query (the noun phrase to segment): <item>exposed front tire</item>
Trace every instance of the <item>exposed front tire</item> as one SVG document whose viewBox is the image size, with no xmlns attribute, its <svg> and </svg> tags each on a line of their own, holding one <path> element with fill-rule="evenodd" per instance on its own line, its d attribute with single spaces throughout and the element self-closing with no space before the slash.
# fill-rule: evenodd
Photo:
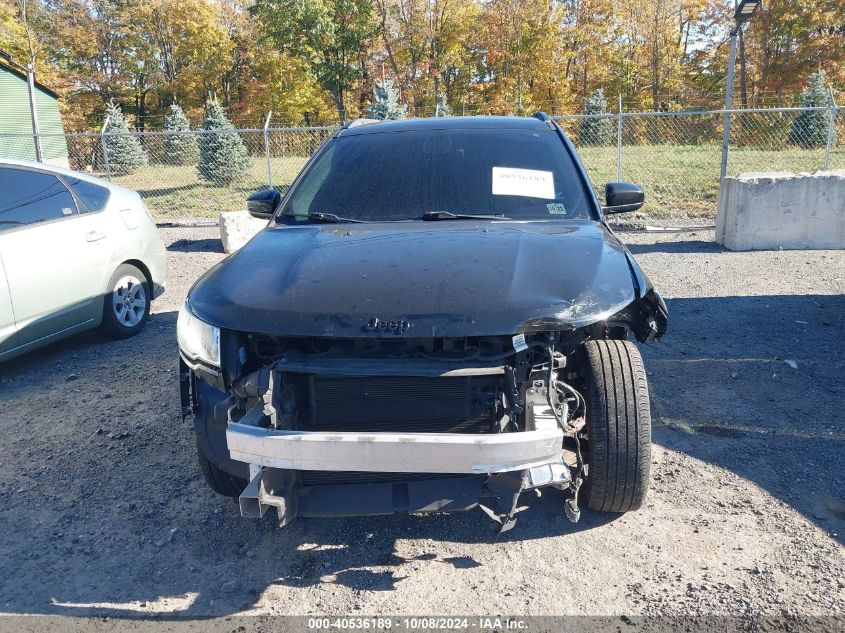
<svg viewBox="0 0 845 633">
<path fill-rule="evenodd" d="M 115 271 L 109 281 L 104 301 L 103 309 L 102 330 L 112 339 L 123 339 L 133 336 L 142 330 L 150 314 L 152 295 L 150 285 L 144 274 L 136 267 L 130 264 L 121 264 Z"/>
<path fill-rule="evenodd" d="M 588 449 L 585 456 L 588 463 L 588 475 L 584 484 L 588 507 L 599 511 L 620 513 L 638 509 L 644 501 L 650 482 L 651 417 L 646 375 L 639 351 L 632 342 L 619 340 L 595 340 L 584 344 L 584 360 L 585 395 L 587 402 L 586 428 L 588 436 Z"/>
<path fill-rule="evenodd" d="M 212 490 L 217 493 L 224 496 L 238 498 L 248 484 L 247 480 L 235 476 L 220 469 L 204 456 L 198 442 L 197 447 L 197 457 L 201 471 L 207 483 Z"/>
</svg>

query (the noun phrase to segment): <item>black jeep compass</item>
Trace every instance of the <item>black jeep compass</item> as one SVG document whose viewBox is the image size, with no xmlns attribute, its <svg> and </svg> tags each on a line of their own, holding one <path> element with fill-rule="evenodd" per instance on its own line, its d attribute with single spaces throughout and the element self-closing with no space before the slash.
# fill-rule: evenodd
<svg viewBox="0 0 845 633">
<path fill-rule="evenodd" d="M 658 339 L 666 330 L 667 307 L 633 258 L 605 223 L 604 214 L 635 210 L 644 204 L 643 190 L 624 182 L 606 185 L 606 207 L 601 207 L 572 144 L 552 119 L 540 113 L 533 118 L 483 117 L 391 121 L 356 120 L 344 126 L 318 149 L 283 197 L 275 189 L 257 193 L 247 202 L 252 215 L 270 220 L 267 227 L 236 253 L 209 270 L 192 289 L 178 319 L 183 413 L 193 416 L 200 466 L 212 490 L 239 498 L 242 515 L 256 517 L 275 506 L 281 526 L 297 517 L 467 510 L 480 505 L 504 530 L 511 527 L 521 492 L 549 485 L 570 493 L 562 509 L 571 520 L 579 519 L 579 502 L 599 511 L 624 512 L 641 506 L 650 480 L 650 412 L 646 375 L 633 337 L 642 342 Z"/>
</svg>

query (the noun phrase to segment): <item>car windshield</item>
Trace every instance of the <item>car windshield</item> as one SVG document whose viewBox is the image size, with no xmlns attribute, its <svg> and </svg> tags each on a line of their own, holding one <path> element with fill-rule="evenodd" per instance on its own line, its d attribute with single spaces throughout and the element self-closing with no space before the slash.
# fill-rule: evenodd
<svg viewBox="0 0 845 633">
<path fill-rule="evenodd" d="M 563 220 L 592 218 L 591 206 L 573 160 L 558 136 L 550 130 L 504 129 L 429 129 L 394 132 L 378 132 L 340 136 L 329 143 L 292 192 L 282 211 L 284 222 L 317 221 L 329 214 L 341 219 L 364 221 L 397 221 L 419 219 L 461 219 L 467 215 L 499 216 L 515 220 Z"/>
</svg>

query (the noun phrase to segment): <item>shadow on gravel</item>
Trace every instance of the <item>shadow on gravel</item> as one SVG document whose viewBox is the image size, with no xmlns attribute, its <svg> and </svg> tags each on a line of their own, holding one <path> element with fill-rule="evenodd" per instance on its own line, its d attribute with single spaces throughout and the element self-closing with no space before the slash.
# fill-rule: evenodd
<svg viewBox="0 0 845 633">
<path fill-rule="evenodd" d="M 475 569 L 483 565 L 470 556 L 441 557 L 439 543 L 488 543 L 491 548 L 508 547 L 507 541 L 564 536 L 608 524 L 617 517 L 586 511 L 577 526 L 565 521 L 561 497 L 526 498 L 528 508 L 520 513 L 518 526 L 497 544 L 493 542 L 492 524 L 483 513 L 472 511 L 450 515 L 403 515 L 341 519 L 300 519 L 284 529 L 277 528 L 272 513 L 259 522 L 240 518 L 235 501 L 218 498 L 195 479 L 188 490 L 198 496 L 190 515 L 185 512 L 158 519 L 158 514 L 125 517 L 115 508 L 104 507 L 99 520 L 112 528 L 130 520 L 139 522 L 134 534 L 147 537 L 134 546 L 85 552 L 86 579 L 98 579 L 92 587 L 73 574 L 52 574 L 34 561 L 20 570 L 35 579 L 37 598 L 29 593 L 21 603 L 6 603 L 4 612 L 78 616 L 118 617 L 132 619 L 179 619 L 228 615 L 251 609 L 265 590 L 274 585 L 296 588 L 338 585 L 360 592 L 393 592 L 421 564 L 442 564 L 458 569 Z M 109 583 L 110 570 L 131 569 L 152 555 L 157 569 L 135 573 L 128 584 Z M 430 541 L 432 550 L 407 559 L 395 553 L 397 540 Z M 151 539 L 168 532 L 168 525 L 175 526 L 177 537 L 154 544 Z M 148 486 L 163 486 L 169 482 L 150 470 Z M 177 504 L 187 501 L 173 489 Z M 83 502 L 87 510 L 94 504 Z"/>
<path fill-rule="evenodd" d="M 631 253 L 635 255 L 650 253 L 684 254 L 699 253 L 713 253 L 724 252 L 726 249 L 712 241 L 692 240 L 681 240 L 677 241 L 673 240 L 646 244 L 625 244 Z"/>
<path fill-rule="evenodd" d="M 143 333 L 122 342 L 105 341 L 94 334 L 78 336 L 0 366 L 0 389 L 4 402 L 15 406 L 10 422 L 25 434 L 5 437 L 3 446 L 14 446 L 5 458 L 15 474 L 0 484 L 0 522 L 5 530 L 0 549 L 0 612 L 132 618 L 184 618 L 231 614 L 250 609 L 270 585 L 305 588 L 333 584 L 358 591 L 392 591 L 420 565 L 436 564 L 469 571 L 483 566 L 475 557 L 443 554 L 439 543 L 487 544 L 492 548 L 505 548 L 511 542 L 572 535 L 613 522 L 618 517 L 585 511 L 578 525 L 564 519 L 562 494 L 551 490 L 539 498 L 526 493 L 516 527 L 494 544 L 494 523 L 480 510 L 450 515 L 402 515 L 340 519 L 300 519 L 284 529 L 277 529 L 273 512 L 259 522 L 240 518 L 236 501 L 219 497 L 207 488 L 197 468 L 191 424 L 180 417 L 176 366 L 175 311 L 153 315 Z M 431 548 L 403 558 L 396 543 L 409 540 Z"/>
<path fill-rule="evenodd" d="M 180 239 L 173 242 L 167 246 L 167 251 L 188 253 L 199 252 L 224 253 L 221 239 L 211 238 L 209 239 Z"/>
<path fill-rule="evenodd" d="M 110 339 L 98 329 L 88 330 L 57 341 L 43 347 L 16 357 L 0 364 L 0 381 L 7 380 L 10 384 L 19 383 L 22 376 L 34 371 L 34 376 L 25 376 L 29 378 L 35 378 L 37 382 L 18 386 L 27 387 L 36 386 L 39 381 L 55 380 L 57 371 L 64 371 L 79 377 L 86 363 L 107 361 L 117 359 L 123 355 L 140 352 L 141 343 L 164 332 L 173 331 L 172 344 L 175 345 L 175 336 L 176 312 L 151 314 L 143 330 L 134 337 L 122 340 Z M 11 395 L 5 387 L 2 394 L 4 398 Z"/>
<path fill-rule="evenodd" d="M 652 407 L 655 420 L 654 441 L 675 451 L 681 451 L 736 473 L 799 511 L 841 543 L 845 543 L 845 426 L 842 413 L 845 390 L 845 296 L 800 295 L 792 296 L 722 297 L 669 300 L 670 330 L 663 342 L 642 347 L 652 389 Z M 726 513 L 754 513 L 750 506 L 724 508 Z"/>
<path fill-rule="evenodd" d="M 9 444 L 5 458 L 16 473 L 0 486 L 0 513 L 4 534 L 0 547 L 0 612 L 14 613 L 141 618 L 181 618 L 226 615 L 250 609 L 269 586 L 306 587 L 334 584 L 360 591 L 393 591 L 422 564 L 437 564 L 468 571 L 483 565 L 471 556 L 444 556 L 440 543 L 487 544 L 491 548 L 507 548 L 511 542 L 569 536 L 609 524 L 619 517 L 585 511 L 578 525 L 564 520 L 562 493 L 547 490 L 540 499 L 527 494 L 516 528 L 492 544 L 493 524 L 480 510 L 457 514 L 298 520 L 279 530 L 270 515 L 260 522 L 240 518 L 236 501 L 215 496 L 203 482 L 196 466 L 191 425 L 179 417 L 174 312 L 154 315 L 143 333 L 125 342 L 103 342 L 85 335 L 28 356 L 0 369 L 0 384 L 5 402 L 33 401 L 37 417 L 10 420 L 27 431 Z M 845 296 L 763 296 L 669 300 L 671 328 L 664 342 L 643 347 L 652 387 L 656 443 L 735 472 L 792 506 L 844 543 L 842 492 L 845 488 L 845 431 L 842 427 L 842 394 L 845 390 Z M 404 540 L 420 544 L 412 557 L 397 555 Z M 725 507 L 725 512 L 747 513 L 754 507 Z M 82 368 L 105 367 L 94 377 Z"/>
</svg>

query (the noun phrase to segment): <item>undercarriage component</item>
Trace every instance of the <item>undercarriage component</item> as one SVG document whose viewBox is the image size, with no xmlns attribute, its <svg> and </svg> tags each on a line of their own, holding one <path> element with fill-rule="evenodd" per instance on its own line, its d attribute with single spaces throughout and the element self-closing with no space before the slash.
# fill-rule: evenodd
<svg viewBox="0 0 845 633">
<path fill-rule="evenodd" d="M 522 470 L 491 475 L 485 483 L 485 488 L 489 494 L 480 500 L 480 507 L 499 526 L 496 532 L 496 538 L 516 525 L 516 515 L 519 510 L 518 504 L 520 496 L 524 491 L 536 489 L 549 486 L 564 490 L 570 486 L 572 480 L 569 466 L 561 460 L 557 462 Z"/>
<path fill-rule="evenodd" d="M 297 498 L 295 494 L 296 476 L 295 471 L 271 470 L 251 466 L 251 480 L 239 498 L 240 515 L 249 518 L 261 518 L 271 506 L 276 508 L 280 527 L 287 525 L 296 517 L 297 509 Z"/>
<path fill-rule="evenodd" d="M 286 526 L 299 516 L 310 517 L 334 517 L 419 512 L 448 512 L 468 510 L 476 506 L 486 477 L 481 475 L 429 475 L 425 478 L 379 483 L 320 483 L 311 486 L 297 471 L 269 468 L 253 468 L 254 475 L 239 499 L 241 515 L 250 518 L 262 518 L 269 508 L 275 508 L 280 526 Z"/>
</svg>

